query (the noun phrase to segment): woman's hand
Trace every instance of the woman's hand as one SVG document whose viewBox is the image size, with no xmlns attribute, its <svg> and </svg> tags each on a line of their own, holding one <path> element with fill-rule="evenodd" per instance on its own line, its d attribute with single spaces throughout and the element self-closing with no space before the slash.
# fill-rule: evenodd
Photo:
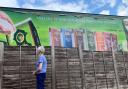
<svg viewBox="0 0 128 89">
<path fill-rule="evenodd" d="M 37 72 L 35 71 L 34 70 L 32 74 L 34 75 L 37 75 Z"/>
<path fill-rule="evenodd" d="M 37 70 L 35 72 L 34 70 L 32 74 L 35 75 L 39 74 L 42 68 L 42 63 L 40 63 Z"/>
</svg>

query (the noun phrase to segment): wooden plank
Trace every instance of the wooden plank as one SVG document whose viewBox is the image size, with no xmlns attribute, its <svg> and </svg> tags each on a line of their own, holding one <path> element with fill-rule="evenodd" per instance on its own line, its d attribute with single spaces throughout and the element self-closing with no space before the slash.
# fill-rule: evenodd
<svg viewBox="0 0 128 89">
<path fill-rule="evenodd" d="M 79 45 L 79 52 L 80 62 L 80 66 L 82 74 L 80 72 L 81 76 L 81 80 L 82 84 L 81 82 L 82 86 L 82 89 L 86 89 L 86 85 L 85 81 L 84 70 L 83 57 L 83 51 L 81 47 L 81 45 Z M 79 65 L 78 61 L 77 63 L 74 63 L 78 65 Z"/>
<path fill-rule="evenodd" d="M 0 43 L 0 89 L 2 89 L 2 80 L 3 68 L 3 62 L 2 64 L 4 52 L 4 47 L 3 43 Z"/>
<path fill-rule="evenodd" d="M 55 89 L 56 89 L 55 82 L 56 81 L 55 78 L 56 80 L 55 71 L 55 49 L 53 45 L 51 49 L 52 61 L 52 88 Z"/>
</svg>

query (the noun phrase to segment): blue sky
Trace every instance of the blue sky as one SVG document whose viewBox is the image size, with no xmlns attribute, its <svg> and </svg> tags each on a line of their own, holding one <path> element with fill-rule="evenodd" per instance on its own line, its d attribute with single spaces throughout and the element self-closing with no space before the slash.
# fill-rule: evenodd
<svg viewBox="0 0 128 89">
<path fill-rule="evenodd" d="M 0 6 L 3 7 L 8 7 L 25 8 L 35 9 L 50 10 L 60 11 L 77 12 L 90 13 L 97 14 L 114 15 L 124 16 L 128 16 L 128 0 L 0 0 Z"/>
</svg>

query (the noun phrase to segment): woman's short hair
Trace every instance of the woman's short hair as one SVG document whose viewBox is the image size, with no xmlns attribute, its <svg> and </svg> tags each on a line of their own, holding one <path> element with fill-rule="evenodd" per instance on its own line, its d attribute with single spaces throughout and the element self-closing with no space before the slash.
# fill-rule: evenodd
<svg viewBox="0 0 128 89">
<path fill-rule="evenodd" d="M 45 51 L 45 50 L 44 46 L 41 46 L 36 49 L 38 50 L 42 53 L 46 52 Z"/>
</svg>

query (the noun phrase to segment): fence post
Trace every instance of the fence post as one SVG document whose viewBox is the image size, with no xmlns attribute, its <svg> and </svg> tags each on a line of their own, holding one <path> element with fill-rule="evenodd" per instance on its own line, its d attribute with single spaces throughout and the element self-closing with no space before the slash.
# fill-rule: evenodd
<svg viewBox="0 0 128 89">
<path fill-rule="evenodd" d="M 118 72 L 117 69 L 117 65 L 115 57 L 115 53 L 112 47 L 112 54 L 114 67 L 115 74 L 117 86 L 117 89 L 120 89 L 119 82 Z"/>
<path fill-rule="evenodd" d="M 51 46 L 51 50 L 52 60 L 52 89 L 56 89 L 55 84 L 56 81 L 54 80 L 56 79 L 55 76 L 55 47 L 53 46 Z"/>
<path fill-rule="evenodd" d="M 79 54 L 81 67 L 82 77 L 82 89 L 85 89 L 85 80 L 84 71 L 83 58 L 83 51 L 81 47 L 81 45 L 79 45 Z"/>
<path fill-rule="evenodd" d="M 22 83 L 21 76 L 21 67 L 22 69 L 21 60 L 21 46 L 19 46 L 20 50 L 20 61 L 19 70 L 19 74 L 20 84 L 19 88 L 20 86 L 20 89 L 22 88 L 21 81 Z"/>
<path fill-rule="evenodd" d="M 2 74 L 3 70 L 3 61 L 4 49 L 4 44 L 2 43 L 0 43 L 0 89 L 2 89 L 2 75 L 3 73 Z"/>
<path fill-rule="evenodd" d="M 117 65 L 115 57 L 115 52 L 114 45 L 112 39 L 112 34 L 110 35 L 111 39 L 111 46 L 112 56 L 114 68 L 116 80 L 117 85 L 117 89 L 120 89 L 119 82 L 118 72 L 117 69 Z"/>
</svg>

